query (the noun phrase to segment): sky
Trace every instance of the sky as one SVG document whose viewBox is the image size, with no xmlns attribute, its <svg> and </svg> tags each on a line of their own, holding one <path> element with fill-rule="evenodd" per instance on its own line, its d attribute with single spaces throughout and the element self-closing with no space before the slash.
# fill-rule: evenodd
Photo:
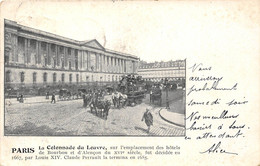
<svg viewBox="0 0 260 166">
<path fill-rule="evenodd" d="M 252 4 L 246 3 L 227 1 L 220 1 L 212 2 L 208 1 L 200 2 L 177 1 L 159 2 L 138 2 L 104 1 L 100 2 L 84 1 L 57 2 L 27 1 L 22 2 L 14 1 L 14 3 L 9 2 L 4 5 L 7 10 L 4 14 L 4 18 L 13 20 L 23 25 L 49 32 L 76 40 L 85 40 L 96 39 L 106 48 L 135 55 L 148 62 L 175 60 L 205 56 L 211 56 L 226 53 L 230 46 L 233 50 L 232 54 L 240 53 L 246 50 L 248 55 L 250 49 L 246 49 L 240 48 L 244 38 L 251 37 L 259 31 L 254 24 L 257 22 L 259 14 L 257 15 L 259 8 L 252 8 Z"/>
</svg>

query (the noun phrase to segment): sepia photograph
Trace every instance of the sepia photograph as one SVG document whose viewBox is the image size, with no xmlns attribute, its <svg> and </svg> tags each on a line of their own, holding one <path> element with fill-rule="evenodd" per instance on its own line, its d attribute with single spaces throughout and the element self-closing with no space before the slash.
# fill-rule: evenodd
<svg viewBox="0 0 260 166">
<path fill-rule="evenodd" d="M 170 60 L 159 59 L 147 61 L 140 55 L 134 55 L 116 50 L 105 48 L 96 38 L 83 40 L 78 40 L 59 35 L 52 32 L 36 29 L 13 20 L 4 19 L 4 67 L 5 71 L 4 92 L 5 101 L 4 124 L 4 135 L 9 136 L 185 136 L 185 111 L 186 59 L 174 59 L 174 55 Z"/>
</svg>

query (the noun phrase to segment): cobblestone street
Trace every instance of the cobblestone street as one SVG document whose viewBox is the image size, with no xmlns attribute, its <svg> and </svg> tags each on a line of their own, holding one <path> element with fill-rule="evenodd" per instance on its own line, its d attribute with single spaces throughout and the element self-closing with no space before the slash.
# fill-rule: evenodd
<svg viewBox="0 0 260 166">
<path fill-rule="evenodd" d="M 82 100 L 74 100 L 70 101 L 60 101 L 55 104 L 52 104 L 48 102 L 28 104 L 14 103 L 10 105 L 6 105 L 5 116 L 5 135 L 52 135 L 75 136 L 111 135 L 118 135 L 122 136 L 126 135 L 133 136 L 182 136 L 185 134 L 185 129 L 166 122 L 159 116 L 160 107 L 154 108 L 151 110 L 154 118 L 154 123 L 149 133 L 146 132 L 147 127 L 143 121 L 141 121 L 143 113 L 147 107 L 153 108 L 147 104 L 143 103 L 134 107 L 128 107 L 120 109 L 115 109 L 112 107 L 109 112 L 107 120 L 101 118 L 93 113 L 91 113 L 89 108 L 86 109 L 82 107 L 83 103 Z"/>
</svg>

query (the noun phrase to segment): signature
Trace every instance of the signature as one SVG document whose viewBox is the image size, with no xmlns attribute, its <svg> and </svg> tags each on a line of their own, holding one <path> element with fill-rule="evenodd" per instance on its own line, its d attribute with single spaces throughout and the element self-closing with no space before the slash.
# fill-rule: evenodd
<svg viewBox="0 0 260 166">
<path fill-rule="evenodd" d="M 230 152 L 227 151 L 220 147 L 221 143 L 221 142 L 221 141 L 217 143 L 219 144 L 213 144 L 210 148 L 203 152 L 199 152 L 202 154 L 207 153 L 207 154 L 216 153 L 222 153 L 229 154 L 238 155 L 238 153 Z"/>
</svg>

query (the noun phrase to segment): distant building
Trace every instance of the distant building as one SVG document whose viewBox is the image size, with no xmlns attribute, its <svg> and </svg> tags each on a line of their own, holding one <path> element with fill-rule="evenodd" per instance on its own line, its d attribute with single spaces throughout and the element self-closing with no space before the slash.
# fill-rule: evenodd
<svg viewBox="0 0 260 166">
<path fill-rule="evenodd" d="M 150 81 L 157 82 L 161 81 L 163 79 L 164 81 L 166 77 L 169 81 L 184 81 L 185 79 L 185 66 L 186 61 L 184 60 L 175 60 L 177 61 L 159 62 L 148 63 L 144 61 L 140 61 L 138 70 L 138 74 L 146 81 Z"/>
<path fill-rule="evenodd" d="M 36 87 L 68 84 L 81 85 L 93 82 L 97 83 L 109 83 L 120 80 L 119 79 L 122 75 L 131 74 L 136 74 L 139 60 L 137 56 L 111 50 L 105 48 L 95 39 L 87 41 L 78 41 L 21 25 L 9 20 L 5 20 L 4 35 L 4 39 L 5 79 L 5 87 L 15 88 L 24 87 Z"/>
</svg>

